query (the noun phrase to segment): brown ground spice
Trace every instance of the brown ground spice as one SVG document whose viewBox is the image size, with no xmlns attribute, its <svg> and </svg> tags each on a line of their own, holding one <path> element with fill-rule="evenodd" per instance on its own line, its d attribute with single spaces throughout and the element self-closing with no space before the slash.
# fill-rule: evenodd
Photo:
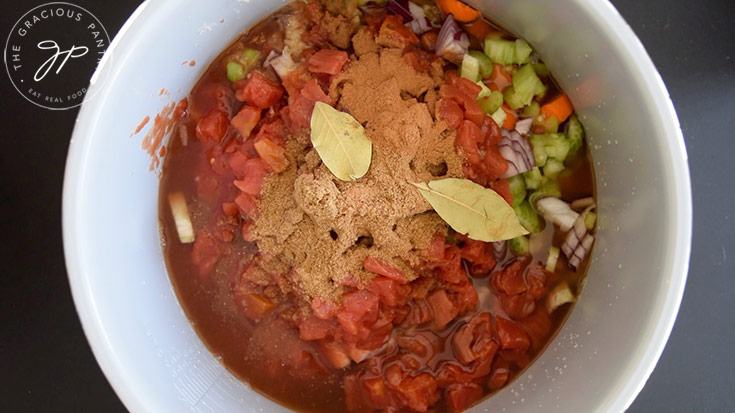
<svg viewBox="0 0 735 413">
<path fill-rule="evenodd" d="M 375 256 L 405 271 L 410 278 L 417 277 L 412 268 L 420 263 L 420 251 L 427 248 L 435 232 L 446 232 L 447 227 L 410 182 L 424 182 L 440 176 L 461 177 L 463 159 L 454 146 L 455 135 L 444 122 L 435 120 L 425 99 L 436 101 L 436 90 L 443 79 L 439 68 L 433 68 L 432 75 L 418 73 L 405 63 L 399 49 L 378 48 L 369 32 L 361 30 L 351 39 L 359 56 L 353 56 L 347 69 L 333 81 L 329 94 L 338 109 L 349 113 L 365 126 L 366 134 L 373 143 L 373 157 L 368 173 L 355 182 L 341 182 L 324 166 L 315 150 L 310 146 L 309 130 L 288 139 L 286 154 L 291 164 L 288 170 L 265 179 L 259 205 L 261 215 L 255 224 L 255 233 L 265 269 L 280 274 L 289 273 L 298 290 L 308 298 L 319 297 L 338 301 L 346 283 L 366 283 L 376 275 L 362 269 L 366 256 Z"/>
</svg>

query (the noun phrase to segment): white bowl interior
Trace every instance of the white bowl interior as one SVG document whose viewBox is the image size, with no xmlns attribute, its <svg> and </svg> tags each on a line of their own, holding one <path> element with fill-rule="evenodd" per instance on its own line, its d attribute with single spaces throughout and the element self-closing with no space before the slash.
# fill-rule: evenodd
<svg viewBox="0 0 735 413">
<path fill-rule="evenodd" d="M 631 403 L 655 365 L 673 324 L 685 284 L 691 234 L 691 199 L 686 155 L 676 116 L 662 81 L 637 38 L 609 3 L 598 0 L 550 2 L 543 0 L 490 0 L 473 2 L 510 30 L 528 40 L 546 61 L 564 90 L 569 94 L 586 126 L 596 169 L 600 224 L 592 263 L 584 290 L 565 327 L 539 359 L 509 387 L 476 407 L 476 411 L 526 411 L 540 407 L 546 411 L 622 411 Z M 168 278 L 159 244 L 157 206 L 158 175 L 148 171 L 150 158 L 140 147 L 142 133 L 128 137 L 146 114 L 152 117 L 166 104 L 184 97 L 211 60 L 242 31 L 282 3 L 277 2 L 221 0 L 208 2 L 172 1 L 144 2 L 113 41 L 108 80 L 92 87 L 99 92 L 83 106 L 73 135 L 65 180 L 63 208 L 64 240 L 70 280 L 77 309 L 97 360 L 125 405 L 133 411 L 281 411 L 281 407 L 236 380 L 203 345 L 181 309 Z M 191 60 L 198 62 L 193 68 L 180 62 Z M 158 96 L 162 87 L 171 95 Z"/>
</svg>

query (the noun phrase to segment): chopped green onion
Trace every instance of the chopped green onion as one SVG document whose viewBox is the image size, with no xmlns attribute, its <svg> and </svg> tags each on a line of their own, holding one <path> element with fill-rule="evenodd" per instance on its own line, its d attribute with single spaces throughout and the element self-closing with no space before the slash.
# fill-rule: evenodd
<svg viewBox="0 0 735 413">
<path fill-rule="evenodd" d="M 559 257 L 560 251 L 559 247 L 550 246 L 545 267 L 547 271 L 554 272 Z"/>
<path fill-rule="evenodd" d="M 514 253 L 515 255 L 519 256 L 523 256 L 530 255 L 530 242 L 527 236 L 520 236 L 515 238 L 508 240 L 508 245 Z"/>
<path fill-rule="evenodd" d="M 521 204 L 525 200 L 527 193 L 525 184 L 524 179 L 521 175 L 516 175 L 509 178 L 510 191 L 513 197 L 513 205 L 514 207 Z"/>
<path fill-rule="evenodd" d="M 478 59 L 474 57 L 469 54 L 465 54 L 462 60 L 460 68 L 460 76 L 468 79 L 474 82 L 480 81 L 480 65 Z"/>
<path fill-rule="evenodd" d="M 513 208 L 522 226 L 532 233 L 536 233 L 541 231 L 541 221 L 539 217 L 531 205 L 528 201 L 524 201 L 518 205 L 514 206 Z"/>
<path fill-rule="evenodd" d="M 590 231 L 594 229 L 596 222 L 596 214 L 597 213 L 589 211 L 585 217 L 585 227 Z"/>
<path fill-rule="evenodd" d="M 467 53 L 476 59 L 477 59 L 479 66 L 479 73 L 482 79 L 485 79 L 490 77 L 493 71 L 493 63 L 489 57 L 484 53 L 480 51 L 472 50 Z"/>
</svg>

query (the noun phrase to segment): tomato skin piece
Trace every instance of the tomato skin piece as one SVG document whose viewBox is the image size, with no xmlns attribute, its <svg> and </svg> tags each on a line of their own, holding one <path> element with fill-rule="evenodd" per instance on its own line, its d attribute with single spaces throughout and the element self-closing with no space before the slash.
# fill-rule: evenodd
<svg viewBox="0 0 735 413">
<path fill-rule="evenodd" d="M 259 155 L 275 174 L 282 172 L 288 168 L 289 162 L 285 156 L 285 149 L 281 146 L 273 142 L 269 138 L 264 138 L 254 143 L 255 149 Z"/>
<path fill-rule="evenodd" d="M 248 105 L 244 105 L 242 109 L 231 119 L 230 124 L 239 131 L 244 140 L 250 137 L 252 131 L 260 120 L 261 114 L 261 110 L 256 107 Z"/>
<path fill-rule="evenodd" d="M 197 139 L 205 143 L 209 141 L 219 142 L 223 138 L 229 127 L 230 122 L 226 113 L 219 110 L 212 110 L 198 121 L 195 130 Z"/>
<path fill-rule="evenodd" d="M 503 349 L 526 351 L 529 347 L 531 343 L 529 337 L 520 325 L 515 322 L 511 321 L 500 316 L 495 316 L 495 325 L 500 344 Z"/>
<path fill-rule="evenodd" d="M 284 91 L 282 87 L 270 80 L 258 71 L 253 71 L 247 79 L 242 87 L 236 90 L 235 95 L 236 99 L 252 105 L 260 109 L 266 109 L 272 106 L 282 98 Z"/>
<path fill-rule="evenodd" d="M 394 267 L 380 259 L 372 256 L 367 256 L 362 267 L 366 270 L 385 277 L 400 283 L 405 284 L 408 280 L 404 272 L 399 269 Z"/>
<path fill-rule="evenodd" d="M 330 75 L 335 75 L 340 73 L 347 62 L 348 62 L 349 58 L 346 52 L 339 50 L 327 49 L 323 49 L 318 51 L 310 57 L 308 61 L 309 65 L 309 71 L 313 73 L 322 73 Z"/>
<path fill-rule="evenodd" d="M 390 14 L 384 19 L 379 31 L 379 37 L 383 37 L 399 44 L 405 48 L 413 44 L 419 43 L 419 38 L 406 26 L 404 24 L 402 17 Z"/>
</svg>

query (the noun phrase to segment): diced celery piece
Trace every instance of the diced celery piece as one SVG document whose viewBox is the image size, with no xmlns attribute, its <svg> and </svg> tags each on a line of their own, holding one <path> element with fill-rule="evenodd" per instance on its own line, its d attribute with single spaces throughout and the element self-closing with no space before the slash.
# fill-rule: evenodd
<svg viewBox="0 0 735 413">
<path fill-rule="evenodd" d="M 550 74 L 547 66 L 543 63 L 534 63 L 533 66 L 534 70 L 538 76 L 544 78 L 548 78 Z"/>
<path fill-rule="evenodd" d="M 486 114 L 492 115 L 502 107 L 503 101 L 503 94 L 497 91 L 491 91 L 490 95 L 478 100 L 483 110 Z"/>
<path fill-rule="evenodd" d="M 543 167 L 546 163 L 548 158 L 553 158 L 563 161 L 568 156 L 570 145 L 564 134 L 554 133 L 550 134 L 544 134 L 540 135 L 532 134 L 530 140 L 533 147 L 533 152 L 536 162 L 539 167 Z"/>
<path fill-rule="evenodd" d="M 515 41 L 506 40 L 490 37 L 486 37 L 484 41 L 483 49 L 486 55 L 490 58 L 492 62 L 503 65 L 507 65 L 515 63 L 516 55 Z"/>
<path fill-rule="evenodd" d="M 465 54 L 462 60 L 460 71 L 460 76 L 468 79 L 474 82 L 480 81 L 480 74 L 479 63 L 477 59 L 469 54 Z"/>
<path fill-rule="evenodd" d="M 243 51 L 243 63 L 249 68 L 247 69 L 252 69 L 258 62 L 262 54 L 257 50 L 248 48 Z"/>
<path fill-rule="evenodd" d="M 226 67 L 227 77 L 231 82 L 235 82 L 240 80 L 244 78 L 247 72 L 242 64 L 232 61 L 227 63 Z"/>
<path fill-rule="evenodd" d="M 547 118 L 543 116 L 538 116 L 534 119 L 533 124 L 543 127 L 545 133 L 557 133 L 558 131 L 559 122 L 555 116 L 552 116 Z"/>
<path fill-rule="evenodd" d="M 487 97 L 491 95 L 492 91 L 492 90 L 487 87 L 482 81 L 477 81 L 476 83 L 479 87 L 480 85 L 481 90 L 477 97 L 477 101 L 479 102 L 481 98 Z"/>
<path fill-rule="evenodd" d="M 581 146 L 583 141 L 584 135 L 584 130 L 576 115 L 572 115 L 569 120 L 567 132 L 567 136 L 570 144 L 569 155 L 573 155 Z"/>
<path fill-rule="evenodd" d="M 522 96 L 515 92 L 514 86 L 508 86 L 503 93 L 504 100 L 508 105 L 511 109 L 516 110 L 522 108 L 525 104 Z"/>
<path fill-rule="evenodd" d="M 515 56 L 516 58 L 515 63 L 522 64 L 527 63 L 532 52 L 532 48 L 530 46 L 525 40 L 521 39 L 517 39 L 515 42 Z"/>
<path fill-rule="evenodd" d="M 593 230 L 595 226 L 597 213 L 589 211 L 585 217 L 585 225 L 588 230 Z"/>
<path fill-rule="evenodd" d="M 515 94 L 518 94 L 518 101 L 522 103 L 522 107 L 530 104 L 534 96 L 544 92 L 546 88 L 538 77 L 530 64 L 526 64 L 513 74 L 512 78 L 512 82 Z"/>
<path fill-rule="evenodd" d="M 531 205 L 528 201 L 524 201 L 518 205 L 514 206 L 513 208 L 522 226 L 532 233 L 536 233 L 541 231 L 541 222 L 537 214 Z"/>
<path fill-rule="evenodd" d="M 526 191 L 526 186 L 522 175 L 517 175 L 509 178 L 510 191 L 513 197 L 513 205 L 514 207 L 521 204 L 525 200 L 527 192 Z"/>
<path fill-rule="evenodd" d="M 533 192 L 529 195 L 528 200 L 529 204 L 535 208 L 536 204 L 540 199 L 548 197 L 561 198 L 561 191 L 556 182 L 547 178 L 543 179 L 541 185 Z"/>
<path fill-rule="evenodd" d="M 496 123 L 498 125 L 502 127 L 503 124 L 507 116 L 507 115 L 504 110 L 500 106 L 491 116 Z"/>
<path fill-rule="evenodd" d="M 530 242 L 528 237 L 524 236 L 520 236 L 515 238 L 508 240 L 508 245 L 516 256 L 523 256 L 530 255 Z"/>
<path fill-rule="evenodd" d="M 560 249 L 557 247 L 551 246 L 549 250 L 545 267 L 547 271 L 554 272 L 558 259 L 560 253 Z"/>
<path fill-rule="evenodd" d="M 527 189 L 537 189 L 541 186 L 543 179 L 541 172 L 538 165 L 529 171 L 523 174 L 524 178 L 525 185 Z"/>
<path fill-rule="evenodd" d="M 528 106 L 524 107 L 523 112 L 523 116 L 526 117 L 534 117 L 534 118 L 539 115 L 540 111 L 540 106 L 538 102 L 534 101 L 532 101 Z"/>
<path fill-rule="evenodd" d="M 554 158 L 548 158 L 546 163 L 543 168 L 543 175 L 550 179 L 555 180 L 564 168 L 564 163 Z"/>
<path fill-rule="evenodd" d="M 472 50 L 467 53 L 471 56 L 477 59 L 479 66 L 479 72 L 482 79 L 490 78 L 493 70 L 493 63 L 489 57 L 484 53 L 480 51 Z"/>
</svg>

